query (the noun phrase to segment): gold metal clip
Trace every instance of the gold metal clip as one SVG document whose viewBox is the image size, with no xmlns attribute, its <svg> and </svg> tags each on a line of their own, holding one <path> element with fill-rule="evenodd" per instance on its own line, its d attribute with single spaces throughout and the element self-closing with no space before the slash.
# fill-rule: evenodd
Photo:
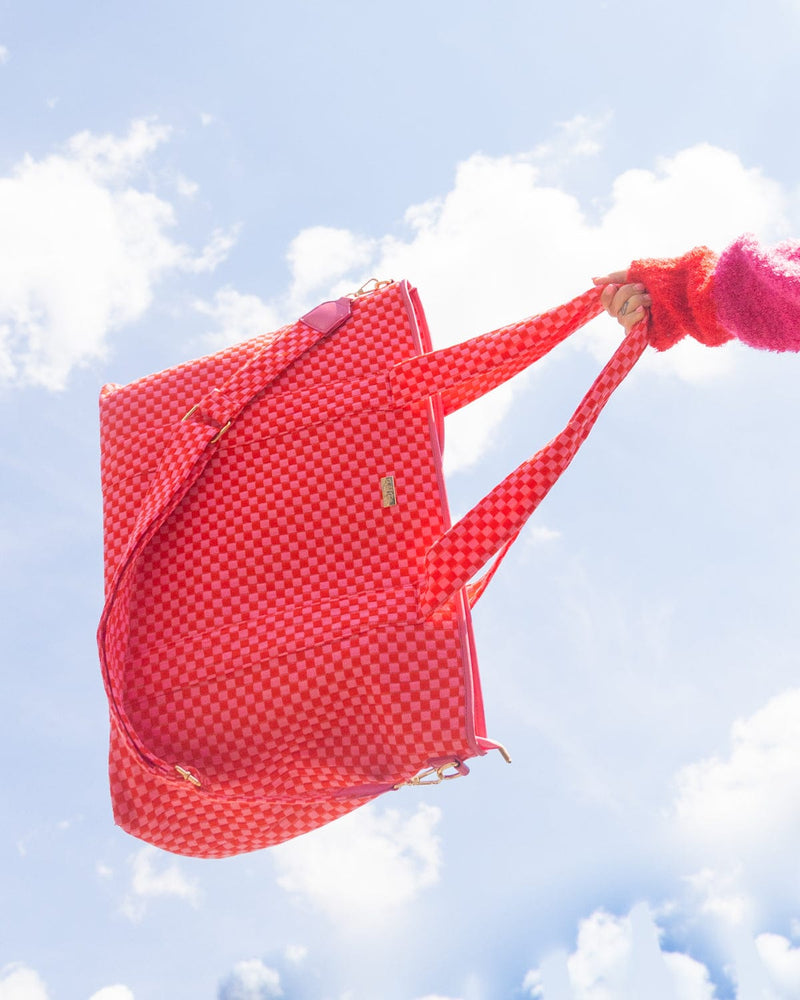
<svg viewBox="0 0 800 1000">
<path fill-rule="evenodd" d="M 356 298 L 367 295 L 393 284 L 393 279 L 385 280 L 378 279 L 373 277 L 367 281 L 355 292 L 347 296 L 351 298 Z"/>
<path fill-rule="evenodd" d="M 220 439 L 227 431 L 231 427 L 232 421 L 228 421 L 223 427 L 219 429 L 216 435 L 212 438 L 210 443 L 213 444 L 217 443 Z M 200 404 L 194 404 L 181 420 L 181 422 L 184 422 L 190 418 L 198 409 Z"/>
<path fill-rule="evenodd" d="M 201 787 L 201 781 L 193 774 L 179 765 L 175 765 L 175 769 L 178 774 L 187 781 L 197 787 Z"/>
<path fill-rule="evenodd" d="M 446 762 L 436 767 L 430 767 L 420 772 L 412 778 L 395 786 L 395 789 L 407 786 L 415 786 L 434 785 L 463 776 L 462 764 L 459 760 L 455 759 L 452 761 Z M 453 773 L 446 773 L 450 768 L 454 769 Z"/>
<path fill-rule="evenodd" d="M 231 426 L 232 421 L 228 421 L 218 432 L 212 439 L 210 443 L 213 444 L 217 443 L 220 439 L 228 430 Z"/>
</svg>

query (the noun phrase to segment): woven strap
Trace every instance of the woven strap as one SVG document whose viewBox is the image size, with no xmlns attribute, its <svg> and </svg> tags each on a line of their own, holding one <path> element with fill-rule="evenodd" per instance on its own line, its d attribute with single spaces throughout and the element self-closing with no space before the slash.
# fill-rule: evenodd
<svg viewBox="0 0 800 1000">
<path fill-rule="evenodd" d="M 421 616 L 427 617 L 465 586 L 472 605 L 478 599 L 528 519 L 572 460 L 593 426 L 608 399 L 632 368 L 647 346 L 647 320 L 643 320 L 632 329 L 587 393 L 563 430 L 547 445 L 517 468 L 433 544 L 427 553 L 423 587 L 420 597 Z M 499 556 L 484 578 L 468 586 L 468 582 L 498 550 Z"/>
<path fill-rule="evenodd" d="M 127 647 L 130 624 L 128 611 L 132 583 L 137 565 L 150 542 L 202 473 L 214 451 L 213 446 L 227 427 L 254 396 L 265 388 L 302 354 L 325 336 L 325 332 L 300 321 L 278 332 L 268 347 L 235 372 L 222 386 L 197 402 L 176 428 L 160 458 L 157 469 L 142 503 L 128 543 L 109 586 L 98 629 L 98 649 L 107 693 L 118 723 L 139 754 L 153 766 L 173 773 L 171 765 L 155 756 L 141 743 L 116 696 L 116 688 L 121 679 L 118 675 Z"/>
<path fill-rule="evenodd" d="M 439 394 L 443 402 L 445 414 L 449 414 L 487 393 L 540 359 L 579 328 L 603 311 L 599 289 L 593 288 L 557 308 L 437 351 L 411 358 L 394 366 L 390 374 L 392 398 L 398 406 Z"/>
</svg>

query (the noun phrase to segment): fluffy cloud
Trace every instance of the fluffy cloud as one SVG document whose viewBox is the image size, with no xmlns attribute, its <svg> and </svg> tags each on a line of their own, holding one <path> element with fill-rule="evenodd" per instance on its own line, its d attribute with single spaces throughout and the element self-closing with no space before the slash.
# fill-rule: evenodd
<svg viewBox="0 0 800 1000">
<path fill-rule="evenodd" d="M 284 951 L 284 956 L 287 962 L 291 964 L 300 964 L 308 957 L 308 947 L 301 945 L 288 945 Z"/>
<path fill-rule="evenodd" d="M 777 695 L 751 716 L 733 722 L 728 753 L 707 758 L 684 768 L 677 774 L 674 816 L 689 856 L 701 859 L 702 869 L 685 880 L 693 893 L 692 908 L 713 925 L 741 999 L 758 996 L 770 1000 L 790 1000 L 800 995 L 800 951 L 787 937 L 771 932 L 758 932 L 770 913 L 780 914 L 784 906 L 796 907 L 797 830 L 800 825 L 800 688 Z"/>
<path fill-rule="evenodd" d="M 287 292 L 265 308 L 264 317 L 286 322 L 324 298 L 352 291 L 368 276 L 411 279 L 421 290 L 436 346 L 443 346 L 553 306 L 589 286 L 592 275 L 619 268 L 635 257 L 676 255 L 701 242 L 720 249 L 742 231 L 752 231 L 768 240 L 785 234 L 789 200 L 780 185 L 727 151 L 703 143 L 659 161 L 652 170 L 629 170 L 616 178 L 600 213 L 555 183 L 570 160 L 595 153 L 599 147 L 599 124 L 583 118 L 565 124 L 556 138 L 524 155 L 494 157 L 475 155 L 458 165 L 451 191 L 406 211 L 406 235 L 371 236 L 318 226 L 301 231 L 287 251 L 292 275 Z M 447 460 L 450 471 L 470 464 L 483 453 L 509 407 L 514 387 L 505 386 L 450 419 Z M 650 366 L 691 379 L 705 378 L 730 369 L 736 348 L 709 350 L 691 341 L 647 361 Z M 602 318 L 581 341 L 600 359 L 606 360 L 619 339 L 619 326 Z"/>
<path fill-rule="evenodd" d="M 15 964 L 0 970 L 0 1000 L 48 1000 L 49 996 L 44 984 L 39 976 L 35 971 L 20 964 Z"/>
<path fill-rule="evenodd" d="M 38 974 L 33 970 L 21 964 L 15 964 L 0 970 L 0 1000 L 49 1000 L 50 995 Z M 91 995 L 87 1000 L 135 1000 L 134 995 L 129 988 L 123 985 L 111 985 L 103 988 Z"/>
<path fill-rule="evenodd" d="M 259 958 L 238 962 L 231 973 L 221 985 L 218 994 L 219 1000 L 269 1000 L 283 995 L 278 972 L 267 966 Z"/>
<path fill-rule="evenodd" d="M 275 308 L 265 303 L 257 295 L 241 293 L 230 287 L 226 287 L 219 290 L 211 302 L 199 300 L 195 302 L 195 309 L 212 320 L 214 332 L 207 337 L 206 345 L 209 350 L 216 350 L 279 328 L 282 321 L 279 313 Z"/>
<path fill-rule="evenodd" d="M 437 808 L 421 804 L 412 815 L 405 815 L 395 810 L 380 811 L 371 806 L 360 809 L 324 828 L 274 848 L 271 853 L 276 866 L 278 883 L 283 889 L 326 913 L 334 920 L 371 921 L 416 897 L 420 891 L 438 881 L 441 862 L 440 842 L 435 830 L 441 815 Z"/>
<path fill-rule="evenodd" d="M 328 288 L 347 274 L 369 266 L 374 257 L 377 246 L 376 240 L 365 238 L 346 230 L 318 226 L 303 230 L 291 243 L 287 256 L 292 275 L 292 286 L 290 290 L 290 302 L 302 305 L 307 302 L 310 296 Z"/>
<path fill-rule="evenodd" d="M 454 998 L 450 998 L 442 996 L 437 994 L 432 994 L 434 995 L 429 994 L 424 997 L 418 999 L 421 1000 L 454 1000 Z"/>
<path fill-rule="evenodd" d="M 795 1000 L 800 994 L 800 948 L 792 946 L 786 938 L 778 934 L 764 933 L 757 937 L 755 943 L 758 954 L 766 969 L 772 985 L 776 992 L 776 1000 Z"/>
<path fill-rule="evenodd" d="M 437 994 L 432 994 L 434 995 L 429 994 L 424 997 L 419 998 L 419 1000 L 454 1000 L 454 998 L 450 998 L 442 996 Z"/>
<path fill-rule="evenodd" d="M 555 954 L 526 975 L 522 988 L 537 1000 L 629 1000 L 646 996 L 650 1000 L 714 1000 L 714 989 L 705 966 L 684 953 L 663 951 L 660 945 L 659 930 L 647 906 L 639 903 L 626 917 L 616 917 L 599 909 L 579 924 L 576 950 L 569 955 Z"/>
<path fill-rule="evenodd" d="M 151 121 L 135 121 L 125 136 L 97 135 L 86 131 L 72 137 L 63 150 L 38 160 L 27 155 L 8 176 L 0 178 L 0 265 L 4 278 L 0 291 L 0 382 L 62 388 L 73 366 L 104 355 L 108 333 L 140 318 L 151 304 L 157 282 L 172 271 L 211 271 L 228 252 L 234 235 L 217 232 L 198 255 L 170 236 L 176 222 L 172 205 L 134 183 L 154 152 L 167 138 L 170 130 Z"/>
<path fill-rule="evenodd" d="M 169 857 L 153 847 L 145 846 L 130 858 L 132 873 L 130 889 L 122 904 L 122 912 L 133 921 L 141 920 L 145 913 L 148 901 L 154 898 L 173 897 L 184 900 L 193 905 L 198 905 L 200 895 L 198 886 L 183 874 L 177 861 L 171 860 L 161 867 L 157 867 L 157 859 Z"/>
<path fill-rule="evenodd" d="M 773 850 L 794 845 L 800 817 L 800 688 L 776 696 L 749 718 L 736 721 L 731 728 L 731 748 L 728 757 L 715 756 L 683 768 L 677 776 L 676 815 L 683 833 L 694 842 L 709 847 L 715 858 L 737 859 L 753 851 L 760 852 L 765 842 L 770 842 Z"/>
</svg>

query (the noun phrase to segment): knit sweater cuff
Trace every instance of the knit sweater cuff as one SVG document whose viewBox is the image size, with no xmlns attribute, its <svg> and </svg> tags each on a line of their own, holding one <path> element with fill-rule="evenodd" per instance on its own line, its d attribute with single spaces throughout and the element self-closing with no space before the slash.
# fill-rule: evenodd
<svg viewBox="0 0 800 1000">
<path fill-rule="evenodd" d="M 651 344 L 658 350 L 666 350 L 688 334 L 707 346 L 717 346 L 734 338 L 719 322 L 714 297 L 714 270 L 719 257 L 706 247 L 697 247 L 680 257 L 667 259 L 645 259 L 634 261 L 628 270 L 628 281 L 644 283 L 652 299 L 651 315 L 648 336 Z"/>
</svg>

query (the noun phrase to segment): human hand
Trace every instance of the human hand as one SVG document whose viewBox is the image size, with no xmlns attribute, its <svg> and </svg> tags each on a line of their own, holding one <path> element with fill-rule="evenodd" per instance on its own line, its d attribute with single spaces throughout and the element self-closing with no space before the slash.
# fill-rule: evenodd
<svg viewBox="0 0 800 1000">
<path fill-rule="evenodd" d="M 592 278 L 596 287 L 603 287 L 601 301 L 608 314 L 617 319 L 627 332 L 638 322 L 644 318 L 646 309 L 650 307 L 652 301 L 644 285 L 637 283 L 626 283 L 627 273 L 619 270 L 603 277 Z"/>
</svg>

